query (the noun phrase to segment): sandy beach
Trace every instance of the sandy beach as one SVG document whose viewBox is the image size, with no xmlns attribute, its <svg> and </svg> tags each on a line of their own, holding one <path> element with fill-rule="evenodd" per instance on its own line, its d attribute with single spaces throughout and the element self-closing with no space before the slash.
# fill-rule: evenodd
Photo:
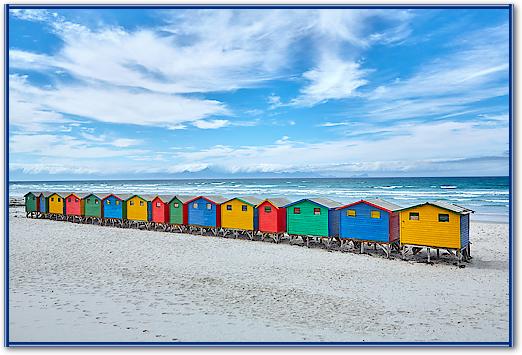
<svg viewBox="0 0 522 355">
<path fill-rule="evenodd" d="M 445 259 L 430 265 L 418 260 L 402 261 L 397 255 L 389 260 L 376 253 L 363 255 L 294 245 L 114 228 L 26 218 L 22 207 L 11 207 L 9 223 L 9 282 L 10 342 L 42 341 L 140 341 L 144 342 L 297 341 L 508 341 L 508 224 L 471 223 L 471 236 L 473 261 L 461 270 Z"/>
</svg>

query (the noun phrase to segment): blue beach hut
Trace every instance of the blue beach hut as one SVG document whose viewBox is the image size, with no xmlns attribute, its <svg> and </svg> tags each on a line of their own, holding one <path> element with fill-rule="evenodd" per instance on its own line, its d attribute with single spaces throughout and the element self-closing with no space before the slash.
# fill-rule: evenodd
<svg viewBox="0 0 522 355">
<path fill-rule="evenodd" d="M 113 194 L 102 195 L 102 214 L 103 218 L 114 219 L 125 219 L 126 217 L 125 200 L 130 198 L 131 194 L 121 194 L 117 195 Z"/>
<path fill-rule="evenodd" d="M 208 227 L 221 227 L 221 216 L 220 205 L 226 201 L 227 199 L 221 196 L 198 196 L 186 202 L 187 206 L 188 224 L 193 226 Z"/>
</svg>

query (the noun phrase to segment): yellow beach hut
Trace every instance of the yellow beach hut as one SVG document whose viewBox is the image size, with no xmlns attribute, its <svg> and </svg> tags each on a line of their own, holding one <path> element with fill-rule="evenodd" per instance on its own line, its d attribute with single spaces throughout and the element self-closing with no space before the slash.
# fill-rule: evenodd
<svg viewBox="0 0 522 355">
<path fill-rule="evenodd" d="M 255 207 L 262 202 L 262 200 L 251 196 L 245 197 L 238 197 L 228 200 L 221 204 L 221 224 L 222 228 L 245 230 L 252 231 L 257 229 L 257 211 Z"/>
<path fill-rule="evenodd" d="M 428 247 L 428 259 L 429 257 L 429 248 L 440 249 L 455 250 L 460 261 L 460 256 L 469 257 L 469 232 L 470 214 L 475 211 L 454 204 L 443 201 L 436 201 L 434 202 L 429 202 L 405 208 L 400 210 L 400 242 L 401 246 L 421 247 Z"/>
<path fill-rule="evenodd" d="M 133 221 L 144 221 L 146 222 L 150 220 L 149 214 L 150 210 L 149 206 L 151 202 L 153 197 L 148 196 L 144 195 L 132 195 L 125 200 L 126 210 L 126 215 L 128 220 Z"/>
<path fill-rule="evenodd" d="M 49 213 L 54 214 L 64 215 L 65 210 L 64 207 L 65 206 L 64 201 L 66 195 L 69 195 L 69 193 L 52 193 L 47 197 L 48 205 L 48 211 Z"/>
</svg>

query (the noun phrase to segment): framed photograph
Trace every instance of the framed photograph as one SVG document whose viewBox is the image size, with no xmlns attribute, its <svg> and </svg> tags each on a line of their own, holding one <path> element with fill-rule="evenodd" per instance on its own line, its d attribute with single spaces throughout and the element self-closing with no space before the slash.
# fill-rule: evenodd
<svg viewBox="0 0 522 355">
<path fill-rule="evenodd" d="M 513 5 L 174 5 L 12 5 L 5 5 L 6 228 L 5 233 L 5 346 L 513 346 L 512 95 Z"/>
</svg>

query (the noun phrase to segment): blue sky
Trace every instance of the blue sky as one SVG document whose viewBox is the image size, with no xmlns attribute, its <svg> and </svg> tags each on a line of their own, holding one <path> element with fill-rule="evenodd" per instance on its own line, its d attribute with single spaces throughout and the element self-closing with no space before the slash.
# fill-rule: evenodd
<svg viewBox="0 0 522 355">
<path fill-rule="evenodd" d="M 446 176 L 507 175 L 509 154 L 509 33 L 507 9 L 324 9 L 203 10 L 199 9 L 11 9 L 9 13 L 9 70 L 10 178 L 16 180 L 99 179 L 135 178 L 301 176 Z"/>
</svg>

